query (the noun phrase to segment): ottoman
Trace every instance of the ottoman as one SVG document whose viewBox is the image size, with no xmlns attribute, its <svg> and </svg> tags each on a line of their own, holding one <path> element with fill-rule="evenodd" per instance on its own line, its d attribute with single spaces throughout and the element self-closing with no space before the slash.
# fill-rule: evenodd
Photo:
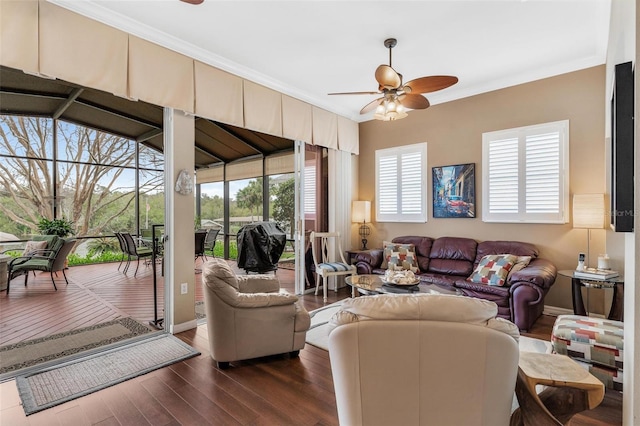
<svg viewBox="0 0 640 426">
<path fill-rule="evenodd" d="M 604 383 L 606 388 L 622 391 L 622 387 L 624 332 L 623 322 L 605 319 L 574 315 L 559 315 L 555 321 L 551 337 L 553 349 L 555 353 L 566 355 L 574 359 L 592 374 Z"/>
</svg>

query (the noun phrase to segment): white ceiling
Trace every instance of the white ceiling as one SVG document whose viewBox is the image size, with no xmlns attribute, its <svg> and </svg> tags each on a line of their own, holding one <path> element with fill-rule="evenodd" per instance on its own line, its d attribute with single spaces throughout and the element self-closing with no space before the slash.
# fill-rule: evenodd
<svg viewBox="0 0 640 426">
<path fill-rule="evenodd" d="M 426 95 L 432 105 L 605 63 L 611 0 L 486 0 L 376 1 L 233 1 L 205 0 L 201 5 L 191 5 L 178 0 L 48 0 L 54 3 L 219 68 L 357 121 L 372 120 L 372 113 L 362 116 L 358 112 L 377 95 L 328 96 L 330 92 L 378 90 L 373 73 L 379 64 L 388 64 L 388 51 L 382 43 L 386 38 L 395 37 L 399 43 L 393 50 L 393 67 L 404 76 L 405 81 L 428 75 L 456 75 L 460 82 L 449 88 Z"/>
</svg>

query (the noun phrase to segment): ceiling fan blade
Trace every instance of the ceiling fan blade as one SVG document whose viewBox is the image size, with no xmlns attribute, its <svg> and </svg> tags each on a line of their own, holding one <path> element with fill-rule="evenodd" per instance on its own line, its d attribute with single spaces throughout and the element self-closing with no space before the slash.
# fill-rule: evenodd
<svg viewBox="0 0 640 426">
<path fill-rule="evenodd" d="M 197 5 L 203 3 L 204 0 L 180 0 L 186 3 L 193 4 L 193 5 Z"/>
<path fill-rule="evenodd" d="M 384 101 L 384 97 L 381 97 L 371 102 L 366 105 L 361 109 L 360 114 L 365 114 L 373 110 L 380 104 L 383 99 Z"/>
<path fill-rule="evenodd" d="M 430 76 L 426 77 L 423 77 L 412 80 L 406 83 L 404 87 L 405 92 L 414 94 L 421 93 L 427 93 L 439 90 L 452 86 L 458 82 L 458 78 L 454 76 Z"/>
<path fill-rule="evenodd" d="M 328 95 L 373 95 L 380 94 L 380 92 L 375 91 L 371 91 L 365 92 L 367 91 L 363 91 L 361 92 L 344 92 L 328 93 Z"/>
<path fill-rule="evenodd" d="M 399 88 L 402 82 L 400 75 L 391 67 L 387 65 L 382 64 L 376 69 L 375 74 L 375 78 L 382 88 L 387 89 L 394 89 Z"/>
<path fill-rule="evenodd" d="M 406 94 L 399 96 L 398 99 L 402 105 L 407 108 L 414 109 L 427 109 L 430 105 L 429 101 L 424 96 L 417 94 Z"/>
</svg>

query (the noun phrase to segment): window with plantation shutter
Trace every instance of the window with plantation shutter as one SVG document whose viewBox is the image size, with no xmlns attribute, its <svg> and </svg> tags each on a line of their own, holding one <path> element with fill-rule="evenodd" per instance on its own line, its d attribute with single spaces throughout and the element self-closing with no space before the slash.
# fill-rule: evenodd
<svg viewBox="0 0 640 426">
<path fill-rule="evenodd" d="M 426 170 L 427 158 L 427 143 L 421 143 L 413 145 L 398 147 L 376 151 L 376 220 L 380 222 L 427 222 L 426 192 L 427 184 Z"/>
<path fill-rule="evenodd" d="M 568 165 L 569 124 L 566 120 L 556 122 L 486 133 L 483 134 L 483 205 L 482 217 L 485 222 L 558 223 L 566 223 L 569 203 Z"/>
</svg>

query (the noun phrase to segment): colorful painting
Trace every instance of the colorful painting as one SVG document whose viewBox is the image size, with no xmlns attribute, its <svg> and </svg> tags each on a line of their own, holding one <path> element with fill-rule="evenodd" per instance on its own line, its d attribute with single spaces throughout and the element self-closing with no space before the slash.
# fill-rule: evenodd
<svg viewBox="0 0 640 426">
<path fill-rule="evenodd" d="M 433 218 L 475 218 L 475 163 L 437 167 L 432 167 L 433 187 Z"/>
</svg>

